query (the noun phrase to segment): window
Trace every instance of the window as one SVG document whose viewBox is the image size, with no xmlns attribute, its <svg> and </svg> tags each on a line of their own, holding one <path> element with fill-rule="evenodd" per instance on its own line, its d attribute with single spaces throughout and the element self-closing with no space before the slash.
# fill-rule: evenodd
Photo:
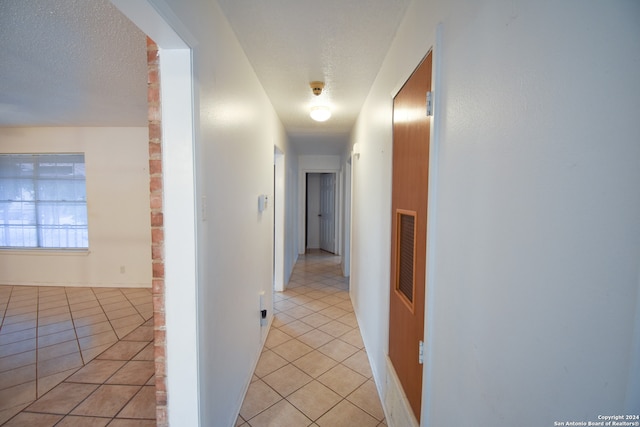
<svg viewBox="0 0 640 427">
<path fill-rule="evenodd" d="M 9 248 L 88 248 L 88 234 L 84 154 L 0 154 L 0 247 Z"/>
</svg>

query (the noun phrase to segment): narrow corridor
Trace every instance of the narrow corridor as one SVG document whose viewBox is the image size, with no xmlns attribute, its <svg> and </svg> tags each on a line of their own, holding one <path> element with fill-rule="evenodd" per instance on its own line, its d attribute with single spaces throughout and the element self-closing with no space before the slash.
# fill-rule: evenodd
<svg viewBox="0 0 640 427">
<path fill-rule="evenodd" d="M 386 426 L 384 415 L 349 295 L 347 278 L 341 277 L 340 258 L 317 250 L 299 257 L 286 292 L 275 294 L 275 314 L 273 323 L 236 423 L 240 427 L 264 427 L 268 426 L 287 427 L 315 426 L 324 427 L 375 427 Z"/>
</svg>

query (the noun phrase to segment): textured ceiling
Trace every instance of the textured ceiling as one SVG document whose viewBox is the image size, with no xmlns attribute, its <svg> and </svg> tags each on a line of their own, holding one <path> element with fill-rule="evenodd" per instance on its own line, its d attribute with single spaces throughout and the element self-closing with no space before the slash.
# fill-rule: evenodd
<svg viewBox="0 0 640 427">
<path fill-rule="evenodd" d="M 342 149 L 410 0 L 325 0 L 318 2 L 307 0 L 218 0 L 286 129 L 300 154 L 339 154 Z M 107 0 L 0 0 L 0 126 L 144 126 L 146 122 L 146 37 Z M 327 104 L 334 114 L 326 123 L 316 123 L 309 118 L 308 111 L 316 103 Z M 322 80 L 327 84 L 321 97 L 313 96 L 308 85 L 313 80 Z"/>
<path fill-rule="evenodd" d="M 107 0 L 0 0 L 0 126 L 145 126 L 147 118 L 146 36 L 126 18 Z"/>
<path fill-rule="evenodd" d="M 309 0 L 218 0 L 286 129 L 301 153 L 315 152 L 326 154 L 318 144 L 325 139 L 328 151 L 340 150 L 347 139 L 358 113 L 373 82 L 410 0 L 362 0 L 356 1 L 334 0 L 313 1 Z M 327 122 L 315 123 L 309 117 L 309 109 L 315 103 L 324 103 L 332 108 L 333 116 Z M 313 96 L 308 83 L 315 80 L 324 81 L 326 85 L 322 95 L 318 97 Z"/>
</svg>

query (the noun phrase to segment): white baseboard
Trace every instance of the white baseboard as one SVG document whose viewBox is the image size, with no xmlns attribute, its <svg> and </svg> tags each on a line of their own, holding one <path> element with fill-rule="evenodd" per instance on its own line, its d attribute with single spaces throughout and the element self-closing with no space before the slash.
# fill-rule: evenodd
<svg viewBox="0 0 640 427">
<path fill-rule="evenodd" d="M 389 427 L 419 427 L 419 424 L 414 415 L 407 398 L 402 388 L 398 377 L 389 358 L 387 356 L 386 361 L 385 389 L 386 391 L 383 401 L 383 405 L 386 418 L 386 422 Z"/>
</svg>

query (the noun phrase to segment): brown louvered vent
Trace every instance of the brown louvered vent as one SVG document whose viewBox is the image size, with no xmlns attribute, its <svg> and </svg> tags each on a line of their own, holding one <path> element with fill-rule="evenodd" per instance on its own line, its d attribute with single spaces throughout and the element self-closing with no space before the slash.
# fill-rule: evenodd
<svg viewBox="0 0 640 427">
<path fill-rule="evenodd" d="M 399 213 L 398 222 L 398 249 L 397 270 L 398 274 L 397 289 L 407 298 L 410 303 L 413 303 L 414 283 L 414 262 L 415 230 L 415 216 L 411 214 Z"/>
</svg>

